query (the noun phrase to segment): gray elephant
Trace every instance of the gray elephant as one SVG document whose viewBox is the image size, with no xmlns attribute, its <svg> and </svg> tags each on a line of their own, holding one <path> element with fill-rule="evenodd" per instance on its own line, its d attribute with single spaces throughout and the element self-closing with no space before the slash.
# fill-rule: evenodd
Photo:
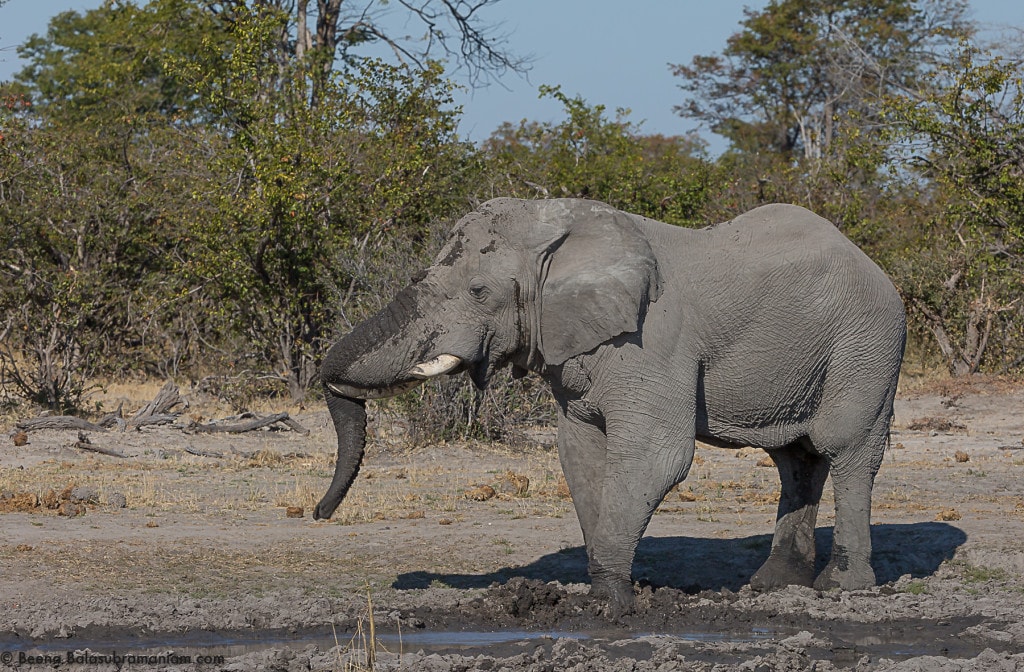
<svg viewBox="0 0 1024 672">
<path fill-rule="evenodd" d="M 633 602 L 631 568 L 635 549 L 653 513 L 667 492 L 688 475 L 697 439 L 718 445 L 762 447 L 773 458 L 781 479 L 781 496 L 770 555 L 750 581 L 757 590 L 795 584 L 856 589 L 872 586 L 870 523 L 871 491 L 886 446 L 906 333 L 904 305 L 884 273 L 829 222 L 797 206 L 767 204 L 722 224 L 699 230 L 680 229 L 588 200 L 562 199 L 530 201 L 500 198 L 487 202 L 461 220 L 435 262 L 381 312 L 358 326 L 329 350 L 320 373 L 338 437 L 338 457 L 333 482 L 313 513 L 316 520 L 330 517 L 352 484 L 363 456 L 366 400 L 396 394 L 435 376 L 466 371 L 480 389 L 498 368 L 511 364 L 515 376 L 535 371 L 549 383 L 558 405 L 558 451 L 584 536 L 594 597 L 607 600 L 614 614 L 631 609 Z M 824 483 L 831 473 L 835 494 L 836 519 L 831 559 L 815 581 L 814 526 Z"/>
</svg>

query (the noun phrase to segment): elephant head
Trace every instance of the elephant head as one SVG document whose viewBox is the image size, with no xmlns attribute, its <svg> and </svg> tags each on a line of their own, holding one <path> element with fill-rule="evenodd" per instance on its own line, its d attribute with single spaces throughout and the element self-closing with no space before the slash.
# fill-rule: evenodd
<svg viewBox="0 0 1024 672">
<path fill-rule="evenodd" d="M 657 264 L 647 240 L 635 226 L 634 217 L 597 202 L 568 199 L 529 201 L 502 198 L 490 201 L 460 220 L 432 266 L 422 272 L 379 313 L 359 325 L 330 349 L 320 369 L 328 405 L 338 436 L 338 456 L 333 482 L 313 513 L 316 520 L 330 517 L 355 479 L 363 453 L 365 437 L 365 400 L 395 395 L 435 376 L 466 371 L 476 386 L 484 389 L 495 370 L 510 363 L 519 375 L 529 370 L 541 373 L 622 334 L 638 331 L 649 302 L 656 300 L 661 290 Z"/>
</svg>

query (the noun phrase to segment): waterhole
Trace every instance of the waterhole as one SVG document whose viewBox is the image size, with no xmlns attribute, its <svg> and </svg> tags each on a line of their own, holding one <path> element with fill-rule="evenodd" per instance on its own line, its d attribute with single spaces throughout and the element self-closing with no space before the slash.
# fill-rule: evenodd
<svg viewBox="0 0 1024 672">
<path fill-rule="evenodd" d="M 171 651 L 183 655 L 222 655 L 229 657 L 257 651 L 278 648 L 299 649 L 314 645 L 325 651 L 336 646 L 366 648 L 370 639 L 368 631 L 344 631 L 321 628 L 310 630 L 262 630 L 221 632 L 194 630 L 177 633 L 143 633 L 89 628 L 78 632 L 72 637 L 34 640 L 6 635 L 0 636 L 0 649 L 36 655 L 88 649 L 94 652 L 114 651 L 118 653 L 155 654 Z M 619 641 L 646 637 L 655 633 L 542 631 L 512 630 L 449 630 L 445 631 L 415 630 L 410 631 L 376 630 L 375 635 L 377 646 L 391 652 L 422 651 L 429 653 L 456 652 L 493 655 L 510 647 L 567 639 L 585 642 Z M 697 632 L 673 634 L 674 638 L 696 642 L 750 642 L 774 639 L 778 633 L 763 629 L 755 629 L 748 632 Z"/>
<path fill-rule="evenodd" d="M 769 650 L 806 628 L 790 627 L 754 627 L 743 630 L 692 629 L 682 632 L 628 632 L 614 629 L 581 631 L 507 629 L 503 630 L 376 630 L 375 648 L 393 653 L 426 653 L 503 656 L 554 644 L 558 640 L 572 640 L 586 645 L 612 648 L 639 658 L 655 639 L 664 638 L 688 643 L 701 651 L 700 658 L 714 657 L 714 645 L 744 643 Z M 329 627 L 303 630 L 191 631 L 171 633 L 158 633 L 90 628 L 78 631 L 72 637 L 36 639 L 0 634 L 0 650 L 36 655 L 57 654 L 88 649 L 95 653 L 157 655 L 172 652 L 179 655 L 232 657 L 271 649 L 304 649 L 315 645 L 323 652 L 338 646 L 365 651 L 371 644 L 367 630 L 333 630 Z M 1001 649 L 995 642 L 964 639 L 959 635 L 969 623 L 919 621 L 894 624 L 823 623 L 821 631 L 811 633 L 816 640 L 827 645 L 810 644 L 808 648 L 820 655 L 815 656 L 853 664 L 863 655 L 901 659 L 919 656 L 974 657 L 985 648 Z"/>
</svg>

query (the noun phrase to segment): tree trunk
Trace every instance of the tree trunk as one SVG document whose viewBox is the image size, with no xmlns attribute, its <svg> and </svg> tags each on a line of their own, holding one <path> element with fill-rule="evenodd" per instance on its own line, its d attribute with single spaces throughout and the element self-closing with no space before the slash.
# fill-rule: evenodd
<svg viewBox="0 0 1024 672">
<path fill-rule="evenodd" d="M 974 301 L 968 314 L 963 345 L 954 343 L 945 327 L 946 319 L 919 300 L 915 300 L 914 304 L 925 317 L 952 375 L 956 377 L 970 376 L 979 370 L 991 331 L 993 316 L 991 311 L 982 301 Z"/>
<path fill-rule="evenodd" d="M 308 0 L 297 0 L 297 23 L 295 52 L 296 56 L 300 61 L 305 57 L 306 53 L 310 46 L 310 36 L 307 25 L 307 14 Z"/>
<path fill-rule="evenodd" d="M 337 38 L 338 22 L 340 14 L 341 0 L 317 0 L 318 9 L 315 44 L 315 48 L 318 53 L 317 59 L 318 63 L 314 65 L 312 101 L 315 107 L 320 97 L 320 92 L 331 75 L 334 67 L 334 60 L 338 42 Z M 315 69 L 319 65 L 319 72 Z"/>
</svg>

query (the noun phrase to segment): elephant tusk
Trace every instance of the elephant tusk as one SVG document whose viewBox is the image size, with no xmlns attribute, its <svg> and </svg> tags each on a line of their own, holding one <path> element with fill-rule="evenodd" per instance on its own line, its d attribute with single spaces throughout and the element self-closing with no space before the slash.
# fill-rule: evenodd
<svg viewBox="0 0 1024 672">
<path fill-rule="evenodd" d="M 433 359 L 416 365 L 408 371 L 408 375 L 420 380 L 424 380 L 444 374 L 449 373 L 461 364 L 462 360 L 456 356 L 448 354 L 441 354 Z"/>
<path fill-rule="evenodd" d="M 422 380 L 413 380 L 382 388 L 363 388 L 327 382 L 326 387 L 333 393 L 338 396 L 356 399 L 367 399 L 367 400 L 391 397 L 414 388 L 421 384 Z"/>
<path fill-rule="evenodd" d="M 355 399 L 379 399 L 394 396 L 414 388 L 421 384 L 424 380 L 451 372 L 463 362 L 459 357 L 448 354 L 442 354 L 433 359 L 418 364 L 411 368 L 406 374 L 414 379 L 387 387 L 375 388 L 366 388 L 330 382 L 326 382 L 326 386 L 334 395 Z"/>
</svg>

